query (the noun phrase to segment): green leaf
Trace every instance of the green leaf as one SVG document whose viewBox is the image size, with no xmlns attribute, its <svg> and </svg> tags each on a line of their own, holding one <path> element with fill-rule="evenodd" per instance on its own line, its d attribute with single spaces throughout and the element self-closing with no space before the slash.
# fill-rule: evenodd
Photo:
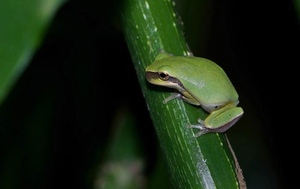
<svg viewBox="0 0 300 189">
<path fill-rule="evenodd" d="M 164 88 L 148 84 L 145 78 L 145 69 L 147 65 L 151 64 L 155 57 L 161 50 L 176 55 L 188 55 L 190 51 L 183 34 L 181 22 L 175 10 L 175 2 L 158 0 L 149 1 L 143 0 L 125 0 L 121 9 L 123 29 L 140 84 L 147 103 L 166 162 L 167 162 L 172 182 L 175 188 L 246 188 L 242 173 L 226 139 L 225 134 L 210 133 L 197 138 L 192 135 L 198 131 L 185 127 L 188 125 L 196 123 L 199 117 L 203 118 L 207 115 L 201 108 L 195 107 L 178 100 L 171 101 L 165 105 L 161 102 L 173 91 Z"/>
<path fill-rule="evenodd" d="M 0 105 L 15 82 L 24 71 L 35 51 L 42 41 L 46 28 L 55 14 L 55 13 L 65 0 L 23 0 L 21 1 L 14 0 L 10 1 L 0 1 L 0 21 L 1 25 L 0 30 Z"/>
</svg>

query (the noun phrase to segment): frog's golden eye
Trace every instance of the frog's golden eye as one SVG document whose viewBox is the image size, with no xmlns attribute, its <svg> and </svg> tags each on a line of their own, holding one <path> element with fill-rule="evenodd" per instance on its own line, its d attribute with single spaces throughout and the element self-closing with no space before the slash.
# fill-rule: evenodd
<svg viewBox="0 0 300 189">
<path fill-rule="evenodd" d="M 160 79 L 164 81 L 167 81 L 169 78 L 169 74 L 165 72 L 159 72 L 158 74 Z"/>
</svg>

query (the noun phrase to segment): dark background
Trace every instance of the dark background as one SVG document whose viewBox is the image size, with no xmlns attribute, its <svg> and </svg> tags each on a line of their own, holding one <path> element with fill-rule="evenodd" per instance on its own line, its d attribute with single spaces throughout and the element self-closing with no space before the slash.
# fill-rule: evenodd
<svg viewBox="0 0 300 189">
<path fill-rule="evenodd" d="M 152 171 L 158 149 L 156 138 L 123 35 L 117 16 L 118 11 L 112 3 L 104 6 L 101 2 L 91 0 L 87 1 L 68 1 L 58 13 L 53 21 L 41 46 L 33 58 L 30 64 L 0 108 L 0 119 L 1 131 L 0 138 L 2 154 L 0 160 L 2 169 L 0 173 L 2 183 L 13 181 L 15 186 L 9 188 L 91 188 L 94 167 L 102 161 L 111 131 L 111 125 L 119 109 L 123 108 L 132 113 L 137 124 L 137 132 L 142 136 L 140 141 L 148 158 L 147 174 Z M 183 6 L 179 11 L 185 24 L 185 34 L 194 54 L 214 60 L 226 70 L 240 95 L 240 104 L 246 111 L 241 121 L 246 128 L 233 128 L 228 133 L 242 168 L 249 188 L 287 188 L 297 185 L 297 170 L 299 162 L 297 134 L 298 82 L 299 42 L 299 20 L 290 1 L 255 2 L 229 1 L 225 2 L 214 0 L 209 20 L 205 24 L 210 28 L 199 31 L 206 37 L 197 36 L 193 27 L 197 25 L 197 17 L 190 17 L 188 5 Z M 194 14 L 201 17 L 201 11 Z M 205 38 L 205 44 L 200 40 Z"/>
</svg>

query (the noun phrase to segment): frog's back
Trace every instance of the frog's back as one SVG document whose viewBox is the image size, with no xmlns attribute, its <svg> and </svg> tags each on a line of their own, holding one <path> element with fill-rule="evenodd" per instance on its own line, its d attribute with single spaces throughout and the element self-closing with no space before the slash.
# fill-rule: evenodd
<svg viewBox="0 0 300 189">
<path fill-rule="evenodd" d="M 172 63 L 171 66 L 170 73 L 172 76 L 172 70 L 183 73 L 185 74 L 178 74 L 177 72 L 177 77 L 181 82 L 186 90 L 198 100 L 202 104 L 225 103 L 238 101 L 238 95 L 234 87 L 229 79 L 227 75 L 222 68 L 215 63 L 209 60 L 204 58 L 194 57 L 170 57 Z"/>
</svg>

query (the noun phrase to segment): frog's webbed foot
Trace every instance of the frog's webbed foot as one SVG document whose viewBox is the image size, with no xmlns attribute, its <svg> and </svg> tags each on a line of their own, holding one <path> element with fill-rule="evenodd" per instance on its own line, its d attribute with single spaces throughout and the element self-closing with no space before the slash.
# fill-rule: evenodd
<svg viewBox="0 0 300 189">
<path fill-rule="evenodd" d="M 178 98 L 180 98 L 181 100 L 182 96 L 180 93 L 172 93 L 170 96 L 163 100 L 164 105 L 165 104 L 171 100 Z"/>
<path fill-rule="evenodd" d="M 204 122 L 203 120 L 199 118 L 198 120 L 199 124 L 191 125 L 186 126 L 189 128 L 193 128 L 201 130 L 197 133 L 193 135 L 195 136 L 193 137 L 198 137 L 211 131 L 210 130 L 210 129 L 206 127 L 205 128 Z"/>
</svg>

